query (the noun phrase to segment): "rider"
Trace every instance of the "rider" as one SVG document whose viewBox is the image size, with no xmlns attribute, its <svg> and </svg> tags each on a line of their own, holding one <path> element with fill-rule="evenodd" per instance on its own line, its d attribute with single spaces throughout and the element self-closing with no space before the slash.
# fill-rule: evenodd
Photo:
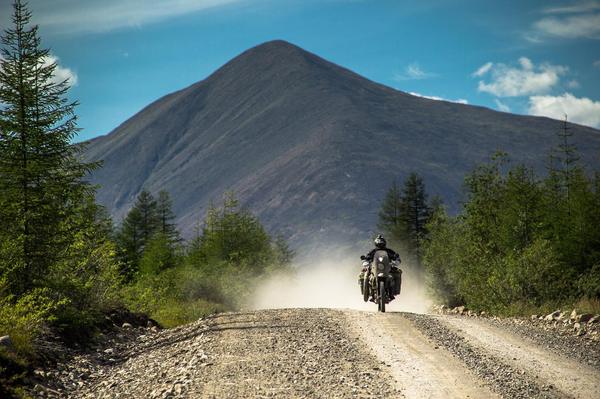
<svg viewBox="0 0 600 399">
<path fill-rule="evenodd" d="M 396 261 L 399 263 L 401 262 L 400 255 L 390 248 L 387 248 L 387 244 L 385 239 L 382 234 L 379 234 L 374 240 L 375 249 L 371 250 L 365 257 L 365 261 L 372 262 L 376 251 L 382 250 L 386 251 L 390 259 Z M 391 301 L 395 298 L 392 292 L 390 290 L 389 295 Z M 392 266 L 392 270 L 396 269 L 395 266 Z"/>
<path fill-rule="evenodd" d="M 379 250 L 383 250 L 387 252 L 390 259 L 392 260 L 396 260 L 400 263 L 400 257 L 398 253 L 391 249 L 386 247 L 386 241 L 383 235 L 379 234 L 374 240 L 374 244 L 376 248 L 370 251 L 365 257 L 367 261 L 372 262 L 375 252 Z"/>
</svg>

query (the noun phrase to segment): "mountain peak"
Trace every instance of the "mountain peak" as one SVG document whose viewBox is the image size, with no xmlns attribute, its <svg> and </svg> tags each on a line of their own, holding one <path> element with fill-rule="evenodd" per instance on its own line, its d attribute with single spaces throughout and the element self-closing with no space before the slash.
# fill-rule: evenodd
<svg viewBox="0 0 600 399">
<path fill-rule="evenodd" d="M 283 40 L 278 39 L 262 43 L 245 51 L 233 60 L 234 61 L 242 59 L 262 59 L 268 61 L 273 61 L 277 63 L 288 63 L 297 62 L 302 59 L 311 58 L 317 59 L 317 56 L 293 44 Z"/>
<path fill-rule="evenodd" d="M 284 234 L 294 246 L 315 240 L 330 243 L 333 236 L 337 242 L 355 242 L 367 236 L 369 227 L 376 224 L 376 210 L 389 185 L 414 171 L 423 176 L 430 194 L 441 195 L 452 211 L 458 209 L 464 175 L 499 149 L 508 152 L 515 163 L 527 163 L 543 173 L 546 155 L 556 143 L 555 133 L 562 122 L 545 118 L 514 115 L 483 108 L 418 98 L 371 81 L 283 40 L 274 40 L 256 46 L 239 55 L 206 79 L 187 88 L 163 97 L 141 111 L 110 134 L 91 142 L 85 152 L 88 161 L 104 160 L 104 166 L 92 174 L 90 182 L 101 185 L 97 199 L 108 208 L 117 220 L 124 216 L 142 188 L 155 193 L 164 189 L 171 194 L 182 233 L 189 238 L 211 203 L 218 203 L 223 192 L 234 189 L 242 205 L 252 210 L 271 232 Z M 595 129 L 572 125 L 573 142 L 581 151 L 582 162 L 597 164 L 595 156 L 600 150 L 600 136 Z"/>
<path fill-rule="evenodd" d="M 273 39 L 275 40 L 268 41 L 260 44 L 250 49 L 250 50 L 255 49 L 269 49 L 267 50 L 276 49 L 274 50 L 281 49 L 293 49 L 305 51 L 299 47 L 287 41 L 280 39 Z"/>
</svg>

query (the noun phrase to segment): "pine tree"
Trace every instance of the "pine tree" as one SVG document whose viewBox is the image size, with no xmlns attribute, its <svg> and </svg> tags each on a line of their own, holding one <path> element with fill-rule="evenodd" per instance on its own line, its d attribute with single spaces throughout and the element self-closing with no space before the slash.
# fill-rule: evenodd
<svg viewBox="0 0 600 399">
<path fill-rule="evenodd" d="M 404 212 L 402 194 L 398 185 L 395 180 L 388 190 L 380 208 L 379 215 L 378 229 L 391 241 L 395 243 L 399 243 L 405 241 L 407 237 L 406 233 L 407 229 L 405 222 L 402 216 Z"/>
<path fill-rule="evenodd" d="M 431 214 L 431 210 L 427 203 L 427 196 L 422 178 L 415 173 L 411 173 L 405 182 L 402 194 L 402 211 L 400 219 L 406 228 L 407 243 L 411 252 L 415 256 L 417 264 L 420 264 L 422 257 L 422 244 L 427 232 L 426 225 Z"/>
<path fill-rule="evenodd" d="M 83 163 L 78 157 L 82 147 L 70 145 L 78 131 L 74 109 L 78 103 L 67 100 L 68 81 L 57 82 L 53 80 L 57 64 L 48 62 L 49 50 L 42 49 L 37 26 L 28 27 L 31 17 L 30 10 L 19 0 L 14 2 L 13 27 L 5 30 L 2 41 L 0 77 L 0 173 L 0 273 L 9 281 L 10 291 L 18 295 L 41 284 L 49 268 L 61 259 L 75 232 L 64 222 L 74 213 L 77 204 L 92 190 L 81 178 L 98 165 Z"/>
<path fill-rule="evenodd" d="M 141 223 L 139 227 L 140 233 L 144 246 L 160 228 L 160 221 L 157 208 L 157 203 L 151 193 L 145 190 L 143 190 L 138 196 L 134 206 L 140 213 L 141 219 Z"/>
<path fill-rule="evenodd" d="M 431 207 L 427 202 L 427 196 L 422 178 L 415 173 L 411 173 L 405 181 L 401 190 L 395 181 L 387 192 L 380 209 L 378 227 L 387 237 L 391 245 L 399 247 L 400 252 L 419 265 L 422 257 L 422 244 L 427 232 L 426 226 L 432 212 Z M 432 203 L 436 208 L 443 206 L 440 197 L 435 197 Z"/>
<path fill-rule="evenodd" d="M 573 134 L 568 125 L 567 116 L 565 115 L 562 128 L 558 134 L 560 141 L 557 151 L 559 155 L 559 158 L 562 168 L 558 171 L 562 178 L 564 191 L 566 196 L 567 211 L 570 216 L 571 212 L 570 199 L 571 189 L 571 185 L 576 166 L 579 159 L 576 147 L 569 141 Z"/>
<path fill-rule="evenodd" d="M 128 213 L 123 222 L 117 238 L 121 252 L 121 257 L 125 265 L 124 275 L 131 281 L 139 270 L 139 265 L 145 248 L 155 234 L 159 231 L 160 225 L 160 220 L 157 211 L 157 204 L 152 195 L 144 189 L 138 196 L 132 208 Z"/>
<path fill-rule="evenodd" d="M 272 254 L 271 241 L 269 236 L 257 218 L 247 210 L 239 207 L 239 203 L 232 192 L 227 192 L 224 196 L 223 204 L 221 208 L 210 207 L 204 222 L 200 246 L 201 258 L 209 261 L 222 260 L 247 262 L 253 269 L 261 270 Z"/>
<path fill-rule="evenodd" d="M 292 261 L 295 255 L 295 251 L 289 248 L 288 243 L 282 235 L 277 235 L 273 243 L 275 254 L 277 261 L 277 266 L 281 268 L 285 268 L 291 266 Z"/>
<path fill-rule="evenodd" d="M 140 227 L 142 223 L 142 218 L 139 209 L 133 207 L 128 213 L 122 224 L 120 231 L 118 232 L 117 239 L 121 259 L 124 267 L 123 274 L 127 280 L 132 280 L 139 269 L 139 262 L 142 255 L 144 242 L 142 236 Z"/>
<path fill-rule="evenodd" d="M 537 179 L 533 170 L 523 165 L 518 165 L 511 169 L 502 183 L 501 211 L 498 218 L 499 242 L 503 248 L 504 253 L 523 250 L 532 244 L 537 235 L 542 218 L 542 193 Z"/>
<path fill-rule="evenodd" d="M 174 224 L 175 215 L 172 209 L 172 201 L 168 192 L 164 190 L 161 190 L 158 195 L 156 211 L 159 223 L 159 232 L 165 236 L 171 244 L 171 245 L 181 241 L 181 239 L 175 223 Z"/>
</svg>

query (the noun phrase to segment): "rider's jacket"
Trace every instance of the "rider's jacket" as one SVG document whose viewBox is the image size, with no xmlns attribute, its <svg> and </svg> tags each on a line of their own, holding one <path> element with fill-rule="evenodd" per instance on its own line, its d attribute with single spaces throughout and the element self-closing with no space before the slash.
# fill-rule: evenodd
<svg viewBox="0 0 600 399">
<path fill-rule="evenodd" d="M 398 253 L 389 248 L 385 248 L 381 249 L 380 248 L 376 248 L 372 250 L 366 255 L 366 260 L 372 263 L 374 255 L 376 251 L 382 250 L 387 252 L 390 259 L 392 260 L 396 260 L 400 262 L 400 257 Z"/>
</svg>

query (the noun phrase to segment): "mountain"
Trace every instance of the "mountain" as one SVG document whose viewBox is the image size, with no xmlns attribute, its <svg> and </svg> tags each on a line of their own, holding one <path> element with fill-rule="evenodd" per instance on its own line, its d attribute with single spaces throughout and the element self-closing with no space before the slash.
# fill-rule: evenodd
<svg viewBox="0 0 600 399">
<path fill-rule="evenodd" d="M 413 170 L 422 175 L 430 194 L 440 194 L 453 210 L 458 209 L 464 175 L 478 163 L 485 161 L 497 150 L 508 151 L 512 160 L 529 164 L 542 171 L 550 149 L 558 144 L 557 132 L 561 129 L 561 122 L 547 118 L 515 115 L 485 108 L 417 97 L 379 84 L 284 41 L 271 41 L 250 49 L 233 59 L 204 80 L 158 99 L 108 134 L 90 141 L 85 154 L 86 160 L 104 160 L 104 166 L 91 176 L 92 183 L 101 185 L 98 198 L 118 221 L 125 215 L 138 193 L 144 188 L 155 193 L 164 188 L 172 195 L 179 225 L 185 236 L 190 236 L 211 202 L 218 203 L 224 191 L 234 190 L 243 204 L 256 213 L 271 232 L 284 234 L 295 247 L 315 240 L 324 245 L 367 238 L 376 224 L 379 203 L 394 179 L 401 181 Z M 600 131 L 572 123 L 573 142 L 580 150 L 583 162 L 599 168 Z"/>
</svg>

